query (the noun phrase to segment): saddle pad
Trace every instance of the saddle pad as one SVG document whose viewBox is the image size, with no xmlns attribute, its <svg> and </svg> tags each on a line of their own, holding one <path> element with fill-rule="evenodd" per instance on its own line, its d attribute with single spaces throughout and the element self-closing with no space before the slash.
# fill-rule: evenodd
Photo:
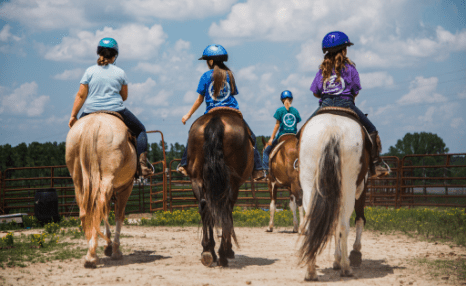
<svg viewBox="0 0 468 286">
<path fill-rule="evenodd" d="M 320 108 L 316 115 L 322 114 L 325 113 L 330 113 L 334 114 L 336 113 L 332 111 L 343 112 L 349 114 L 355 117 L 355 118 L 359 120 L 359 117 L 356 112 L 355 113 L 352 109 L 348 108 L 330 106 L 328 107 L 324 107 Z M 360 121 L 359 123 L 361 124 Z"/>
<path fill-rule="evenodd" d="M 241 112 L 237 109 L 229 107 L 215 107 L 211 109 L 210 109 L 208 113 L 226 112 L 230 112 L 235 114 L 243 118 L 243 116 Z"/>
<path fill-rule="evenodd" d="M 98 111 L 90 113 L 91 114 L 96 114 L 103 113 L 112 115 L 117 117 L 121 120 L 124 121 L 123 117 L 117 112 L 113 111 L 103 110 L 99 110 L 101 111 Z"/>
</svg>

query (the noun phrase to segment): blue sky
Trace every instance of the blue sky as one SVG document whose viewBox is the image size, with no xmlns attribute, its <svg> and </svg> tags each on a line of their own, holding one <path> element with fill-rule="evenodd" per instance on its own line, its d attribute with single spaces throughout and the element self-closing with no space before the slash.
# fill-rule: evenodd
<svg viewBox="0 0 468 286">
<path fill-rule="evenodd" d="M 348 55 L 356 64 L 363 88 L 356 100 L 357 106 L 366 113 L 380 132 L 384 153 L 408 132 L 433 132 L 443 138 L 451 152 L 466 152 L 466 1 L 359 0 L 355 1 L 279 0 L 198 0 L 136 0 L 132 1 L 12 0 L 0 2 L 0 145 L 39 142 L 65 141 L 70 113 L 80 80 L 86 68 L 96 63 L 96 45 L 102 37 L 115 37 L 121 50 L 116 64 L 126 71 L 129 82 L 129 98 L 124 104 L 141 120 L 148 130 L 161 130 L 168 142 L 185 144 L 190 124 L 205 111 L 204 103 L 184 127 L 180 121 L 197 97 L 196 91 L 199 78 L 207 69 L 205 62 L 197 60 L 207 45 L 214 43 L 222 44 L 229 53 L 228 66 L 233 70 L 239 90 L 238 101 L 245 118 L 257 136 L 271 135 L 275 122 L 274 111 L 281 106 L 280 93 L 286 89 L 292 90 L 294 97 L 294 105 L 305 119 L 317 108 L 318 102 L 309 89 L 322 58 L 321 41 L 326 33 L 336 30 L 344 31 L 355 45 L 348 49 Z M 149 135 L 149 142 L 159 142 L 159 135 Z"/>
</svg>

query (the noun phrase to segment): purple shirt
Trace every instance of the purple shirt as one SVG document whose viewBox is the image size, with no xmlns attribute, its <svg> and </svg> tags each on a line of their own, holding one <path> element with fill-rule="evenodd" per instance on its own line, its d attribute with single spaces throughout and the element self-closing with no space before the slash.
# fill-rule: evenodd
<svg viewBox="0 0 468 286">
<path fill-rule="evenodd" d="M 329 97 L 335 97 L 339 96 L 343 98 L 349 98 L 354 99 L 354 95 L 356 95 L 361 89 L 359 74 L 356 69 L 353 65 L 346 64 L 345 68 L 342 70 L 340 82 L 335 81 L 337 76 L 334 71 L 328 80 L 322 83 L 322 72 L 323 71 L 319 70 L 316 75 L 310 89 L 313 93 L 319 95 L 322 99 Z"/>
</svg>

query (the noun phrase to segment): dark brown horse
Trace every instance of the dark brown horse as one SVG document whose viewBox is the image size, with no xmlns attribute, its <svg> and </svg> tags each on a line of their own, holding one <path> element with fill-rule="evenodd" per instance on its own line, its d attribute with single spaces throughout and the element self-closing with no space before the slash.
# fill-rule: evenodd
<svg viewBox="0 0 468 286">
<path fill-rule="evenodd" d="M 284 134 L 279 138 L 278 143 L 270 153 L 269 164 L 268 185 L 271 200 L 270 207 L 270 220 L 267 232 L 272 232 L 274 225 L 274 217 L 276 210 L 277 191 L 279 186 L 286 187 L 290 193 L 290 208 L 293 212 L 294 218 L 294 225 L 293 232 L 298 233 L 298 223 L 296 213 L 296 203 L 299 208 L 300 221 L 302 222 L 304 219 L 302 204 L 302 190 L 299 181 L 299 174 L 297 168 L 298 151 L 297 146 L 298 140 L 295 134 Z M 263 145 L 265 145 L 265 141 L 262 136 Z"/>
<path fill-rule="evenodd" d="M 198 118 L 193 124 L 189 133 L 187 156 L 188 161 L 187 172 L 191 179 L 193 192 L 198 202 L 203 225 L 203 236 L 202 243 L 203 249 L 201 260 L 205 266 L 210 266 L 214 262 L 218 261 L 218 265 L 225 267 L 229 265 L 227 258 L 235 258 L 232 248 L 231 237 L 237 245 L 233 224 L 232 211 L 238 196 L 239 188 L 252 173 L 254 152 L 248 129 L 239 112 L 224 109 L 213 110 L 213 111 Z M 215 244 L 213 230 L 215 226 L 221 227 L 222 231 L 221 244 L 218 251 L 219 261 L 214 250 Z"/>
</svg>

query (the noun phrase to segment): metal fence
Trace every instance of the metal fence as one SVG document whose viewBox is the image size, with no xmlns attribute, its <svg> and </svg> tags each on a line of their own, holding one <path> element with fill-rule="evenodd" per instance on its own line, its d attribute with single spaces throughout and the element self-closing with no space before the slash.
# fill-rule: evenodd
<svg viewBox="0 0 468 286">
<path fill-rule="evenodd" d="M 401 160 L 397 157 L 382 157 L 391 167 L 391 174 L 385 178 L 369 180 L 367 187 L 367 205 L 376 206 L 406 207 L 429 206 L 454 207 L 466 207 L 466 153 L 460 154 L 412 155 L 405 156 Z M 34 214 L 34 199 L 35 191 L 39 189 L 52 188 L 57 190 L 60 214 L 66 216 L 78 216 L 78 209 L 76 205 L 73 182 L 65 165 L 58 166 L 11 168 L 0 174 L 0 213 L 4 214 L 24 212 L 30 214 Z M 160 210 L 170 211 L 198 206 L 191 190 L 191 183 L 189 179 L 179 174 L 175 169 L 179 159 L 171 161 L 166 167 L 166 158 L 164 153 L 164 160 L 154 163 L 155 168 L 160 171 L 144 182 L 136 182 L 132 193 L 127 204 L 126 213 L 135 213 L 152 212 Z M 254 182 L 250 180 L 241 186 L 237 203 L 240 207 L 269 208 L 270 198 L 266 182 Z M 278 191 L 277 202 L 277 208 L 286 208 L 289 200 L 289 192 L 281 187 Z M 155 134 L 160 131 L 148 131 Z"/>
</svg>

